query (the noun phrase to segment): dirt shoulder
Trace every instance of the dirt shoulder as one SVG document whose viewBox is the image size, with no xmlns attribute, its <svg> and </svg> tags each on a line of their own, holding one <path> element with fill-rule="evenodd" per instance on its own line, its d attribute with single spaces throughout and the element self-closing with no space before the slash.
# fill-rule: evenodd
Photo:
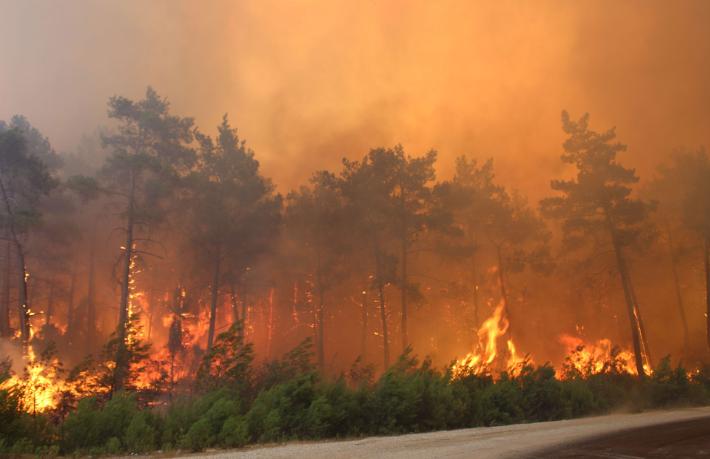
<svg viewBox="0 0 710 459">
<path fill-rule="evenodd" d="M 483 428 L 477 428 L 386 437 L 370 437 L 356 440 L 310 443 L 292 443 L 276 446 L 202 454 L 189 457 L 220 458 L 366 458 L 377 457 L 400 458 L 521 458 L 549 448 L 625 430 L 710 417 L 710 407 L 702 407 L 631 414 L 619 414 L 570 420 Z"/>
</svg>

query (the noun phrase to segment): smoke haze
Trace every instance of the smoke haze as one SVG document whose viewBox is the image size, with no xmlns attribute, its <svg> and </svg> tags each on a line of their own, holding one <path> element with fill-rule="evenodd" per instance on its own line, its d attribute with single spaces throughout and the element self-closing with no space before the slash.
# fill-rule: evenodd
<svg viewBox="0 0 710 459">
<path fill-rule="evenodd" d="M 195 117 L 200 128 L 211 133 L 226 111 L 282 192 L 302 182 L 316 169 L 336 167 L 342 157 L 359 157 L 372 147 L 400 143 L 414 155 L 432 147 L 440 151 L 439 172 L 448 177 L 455 155 L 494 156 L 503 181 L 537 196 L 558 171 L 562 137 L 558 114 L 565 108 L 575 116 L 588 111 L 597 130 L 617 125 L 620 140 L 630 146 L 627 162 L 645 175 L 675 146 L 709 144 L 710 108 L 710 3 L 702 1 L 459 2 L 209 1 L 89 1 L 59 2 L 35 1 L 1 2 L 0 37 L 0 120 L 22 112 L 62 151 L 73 151 L 82 134 L 106 122 L 106 100 L 115 93 L 136 99 L 150 84 L 171 101 L 174 113 Z"/>
</svg>

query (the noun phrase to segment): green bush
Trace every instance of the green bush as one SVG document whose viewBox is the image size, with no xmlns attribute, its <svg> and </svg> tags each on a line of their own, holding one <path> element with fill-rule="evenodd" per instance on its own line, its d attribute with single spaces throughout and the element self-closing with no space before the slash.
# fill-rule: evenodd
<svg viewBox="0 0 710 459">
<path fill-rule="evenodd" d="M 488 426 L 509 424 L 524 421 L 523 398 L 519 386 L 508 375 L 504 373 L 499 381 L 494 384 L 487 385 L 483 390 L 481 396 L 481 407 L 483 424 Z"/>
<path fill-rule="evenodd" d="M 69 451 L 99 447 L 103 447 L 111 437 L 123 438 L 126 430 L 133 417 L 138 413 L 138 409 L 132 396 L 124 393 L 117 394 L 102 407 L 95 398 L 88 398 L 80 401 L 76 410 L 69 415 L 63 425 L 63 450 Z"/>
<path fill-rule="evenodd" d="M 194 452 L 201 451 L 205 448 L 211 445 L 214 439 L 211 434 L 211 429 L 208 419 L 202 418 L 193 423 L 183 438 L 180 443 L 181 448 L 189 450 Z"/>
<path fill-rule="evenodd" d="M 223 446 L 232 448 L 235 447 L 241 447 L 245 445 L 249 442 L 249 429 L 248 424 L 245 418 L 240 416 L 231 416 L 226 419 L 223 425 L 219 436 L 220 442 Z"/>
<path fill-rule="evenodd" d="M 62 454 L 96 455 L 151 452 L 161 444 L 164 450 L 180 449 L 198 452 L 210 447 L 242 447 L 251 442 L 275 442 L 294 439 L 312 439 L 414 432 L 485 425 L 500 425 L 518 422 L 547 421 L 607 412 L 611 409 L 626 408 L 637 409 L 707 403 L 710 390 L 710 369 L 699 370 L 690 377 L 682 367 L 672 368 L 669 359 L 664 359 L 649 378 L 640 378 L 623 372 L 612 362 L 599 374 L 568 370 L 564 379 L 557 379 L 553 367 L 525 365 L 513 374 L 503 373 L 498 377 L 470 374 L 452 379 L 450 371 L 435 370 L 429 360 L 419 362 L 407 352 L 375 381 L 368 377 L 325 379 L 318 375 L 309 363 L 309 345 L 307 341 L 278 362 L 266 366 L 256 385 L 247 390 L 244 382 L 235 380 L 217 390 L 174 399 L 167 406 L 154 408 L 140 407 L 132 395 L 120 392 L 107 401 L 91 398 L 80 400 L 77 407 L 61 422 L 50 414 L 27 415 L 19 409 L 17 395 L 0 390 L 0 413 L 4 416 L 0 428 L 0 454 L 13 455 L 29 454 L 51 456 Z"/>
<path fill-rule="evenodd" d="M 556 379 L 554 369 L 548 365 L 544 365 L 537 368 L 527 365 L 522 368 L 521 374 L 515 378 L 520 385 L 522 395 L 525 420 L 536 421 L 546 421 L 562 419 L 570 416 L 570 409 L 563 396 L 562 383 Z"/>
<path fill-rule="evenodd" d="M 151 424 L 152 419 L 146 411 L 135 415 L 131 420 L 126 429 L 124 440 L 126 450 L 131 453 L 146 453 L 154 450 L 156 446 L 157 431 Z"/>
</svg>

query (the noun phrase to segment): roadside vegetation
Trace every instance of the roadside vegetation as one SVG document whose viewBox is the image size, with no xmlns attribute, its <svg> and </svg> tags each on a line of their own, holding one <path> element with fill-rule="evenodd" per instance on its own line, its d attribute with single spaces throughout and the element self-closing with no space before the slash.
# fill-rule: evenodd
<svg viewBox="0 0 710 459">
<path fill-rule="evenodd" d="M 669 359 L 663 359 L 650 376 L 641 378 L 624 370 L 612 354 L 597 373 L 572 366 L 573 354 L 559 373 L 549 365 L 536 366 L 523 362 L 516 368 L 496 374 L 489 372 L 452 375 L 451 370 L 434 368 L 428 359 L 419 360 L 407 351 L 376 380 L 373 368 L 355 363 L 349 371 L 334 379 L 320 376 L 315 365 L 310 341 L 306 341 L 280 359 L 258 366 L 254 364 L 250 345 L 242 340 L 241 328 L 237 325 L 217 337 L 212 353 L 205 356 L 194 385 L 187 393 L 168 399 L 140 391 L 90 396 L 72 404 L 69 396 L 56 410 L 33 415 L 20 408 L 20 401 L 27 395 L 7 390 L 0 391 L 0 453 L 7 455 L 102 455 L 164 451 L 196 452 L 211 448 L 237 448 L 259 443 L 358 437 L 555 420 L 607 413 L 613 410 L 638 410 L 706 404 L 710 399 L 710 371 L 706 369 L 690 373 L 680 367 L 672 367 Z"/>
</svg>

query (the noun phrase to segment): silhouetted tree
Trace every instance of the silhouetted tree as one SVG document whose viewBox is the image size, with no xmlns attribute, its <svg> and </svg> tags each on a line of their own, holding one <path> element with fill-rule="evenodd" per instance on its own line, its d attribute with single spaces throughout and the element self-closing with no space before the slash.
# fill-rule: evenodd
<svg viewBox="0 0 710 459">
<path fill-rule="evenodd" d="M 385 368 L 389 366 L 390 356 L 388 322 L 388 313 L 385 296 L 385 285 L 397 281 L 396 270 L 397 257 L 387 249 L 392 244 L 397 207 L 393 195 L 399 181 L 398 171 L 399 159 L 391 150 L 374 149 L 360 161 L 352 161 L 345 159 L 340 181 L 341 190 L 346 201 L 346 211 L 350 218 L 350 223 L 357 233 L 362 235 L 358 245 L 371 253 L 374 270 L 373 285 L 377 292 L 379 305 L 383 344 L 383 359 Z"/>
<path fill-rule="evenodd" d="M 288 195 L 285 218 L 286 230 L 293 239 L 293 245 L 298 246 L 298 267 L 313 274 L 316 299 L 315 323 L 316 327 L 316 355 L 319 368 L 323 371 L 325 363 L 325 313 L 326 295 L 338 282 L 342 281 L 347 271 L 345 260 L 350 250 L 345 225 L 347 221 L 344 211 L 343 200 L 335 177 L 329 172 L 317 172 L 311 177 L 311 187 L 302 187 Z"/>
<path fill-rule="evenodd" d="M 413 157 L 406 155 L 401 145 L 397 145 L 394 149 L 386 152 L 396 157 L 395 183 L 392 198 L 395 202 L 395 234 L 400 246 L 399 253 L 399 286 L 401 294 L 401 335 L 403 352 L 409 347 L 408 328 L 409 298 L 418 294 L 417 285 L 410 282 L 409 271 L 409 254 L 418 238 L 423 231 L 434 224 L 432 212 L 432 183 L 435 178 L 434 166 L 437 156 L 436 152 L 431 151 L 422 157 Z"/>
<path fill-rule="evenodd" d="M 707 342 L 710 347 L 710 159 L 703 148 L 696 151 L 685 151 L 675 154 L 670 163 L 659 167 L 659 175 L 650 187 L 661 200 L 660 210 L 666 215 L 666 233 L 671 253 L 671 260 L 679 312 L 683 324 L 686 352 L 688 345 L 688 328 L 678 276 L 678 267 L 679 248 L 674 245 L 673 230 L 670 221 L 679 222 L 683 225 L 679 229 L 686 229 L 699 240 L 702 254 L 705 287 L 706 323 Z"/>
<path fill-rule="evenodd" d="M 189 243 L 198 258 L 204 261 L 211 273 L 210 321 L 207 348 L 211 348 L 215 334 L 216 313 L 220 288 L 226 273 L 242 271 L 255 261 L 272 242 L 278 228 L 280 216 L 281 198 L 275 194 L 272 183 L 260 174 L 258 161 L 254 158 L 254 154 L 238 136 L 236 130 L 231 127 L 225 114 L 216 143 L 210 137 L 198 134 L 200 144 L 199 167 L 187 177 L 188 193 L 186 209 L 189 215 L 186 223 Z"/>
<path fill-rule="evenodd" d="M 9 128 L 1 123 L 0 128 L 0 197 L 2 204 L 0 216 L 5 238 L 13 245 L 18 266 L 18 307 L 22 342 L 26 343 L 30 336 L 30 323 L 31 311 L 28 298 L 27 242 L 28 234 L 39 225 L 42 216 L 40 204 L 42 197 L 48 195 L 57 183 L 51 176 L 48 168 L 39 156 L 29 149 L 31 145 L 22 129 L 17 127 Z M 10 328 L 5 323 L 2 328 Z"/>
<path fill-rule="evenodd" d="M 653 208 L 650 204 L 631 196 L 633 185 L 639 181 L 634 170 L 623 167 L 617 160 L 617 154 L 625 150 L 626 146 L 614 141 L 616 134 L 614 128 L 599 134 L 589 129 L 589 117 L 587 113 L 577 121 L 572 121 L 566 111 L 562 113 L 563 130 L 570 137 L 563 143 L 564 152 L 561 158 L 564 163 L 572 165 L 576 168 L 577 175 L 569 180 L 553 180 L 550 187 L 561 195 L 541 200 L 541 209 L 548 216 L 562 220 L 565 246 L 569 249 L 578 248 L 601 238 L 611 244 L 615 255 L 616 265 L 624 292 L 634 350 L 636 367 L 639 375 L 644 375 L 643 354 L 650 360 L 641 314 L 632 283 L 625 249 L 642 241 L 649 231 L 649 214 Z"/>
<path fill-rule="evenodd" d="M 130 285 L 137 256 L 146 250 L 138 248 L 139 243 L 144 246 L 151 242 L 150 238 L 142 237 L 138 232 L 145 232 L 163 216 L 162 202 L 169 197 L 178 177 L 186 175 L 194 161 L 194 153 L 189 145 L 193 138 L 193 122 L 191 118 L 183 118 L 169 114 L 169 102 L 159 96 L 152 88 L 148 88 L 144 99 L 136 102 L 121 96 L 112 97 L 109 101 L 108 115 L 119 123 L 116 131 L 103 136 L 104 145 L 110 149 L 110 154 L 99 174 L 100 186 L 104 192 L 123 201 L 117 205 L 122 208 L 120 215 L 124 222 L 123 229 L 125 238 L 121 258 L 119 315 L 117 328 L 116 363 L 113 389 L 120 390 L 123 386 L 128 364 L 126 352 L 126 330 L 130 314 Z"/>
</svg>

